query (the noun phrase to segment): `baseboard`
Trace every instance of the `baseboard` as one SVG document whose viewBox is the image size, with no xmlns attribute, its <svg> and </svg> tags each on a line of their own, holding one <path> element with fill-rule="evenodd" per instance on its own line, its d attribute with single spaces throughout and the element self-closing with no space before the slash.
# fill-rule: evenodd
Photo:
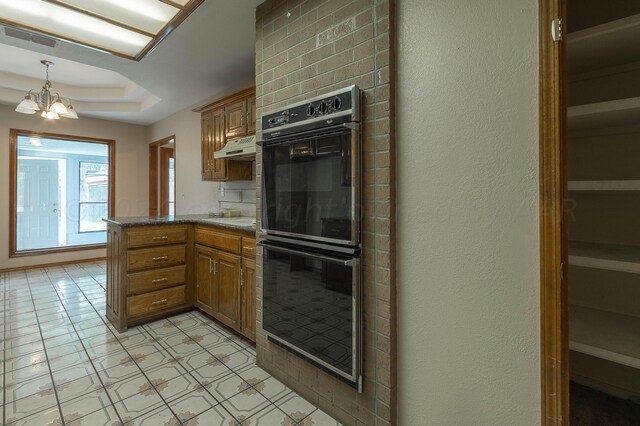
<svg viewBox="0 0 640 426">
<path fill-rule="evenodd" d="M 96 257 L 98 258 L 93 258 L 74 260 L 60 262 L 41 264 L 10 268 L 0 269 L 0 273 L 4 273 L 23 270 L 35 269 L 53 267 L 69 265 L 73 264 L 86 263 L 90 263 L 100 261 L 105 261 L 107 257 Z"/>
</svg>

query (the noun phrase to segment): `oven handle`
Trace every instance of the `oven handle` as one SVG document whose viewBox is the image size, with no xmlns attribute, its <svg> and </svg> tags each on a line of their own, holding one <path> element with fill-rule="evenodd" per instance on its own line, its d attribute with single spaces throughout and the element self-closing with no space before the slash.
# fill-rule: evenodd
<svg viewBox="0 0 640 426">
<path fill-rule="evenodd" d="M 266 243 L 262 241 L 258 241 L 256 244 L 264 248 L 265 248 L 290 254 L 313 258 L 335 263 L 346 266 L 356 266 L 358 262 L 357 258 L 346 259 L 333 257 L 320 254 L 287 248 Z"/>
</svg>

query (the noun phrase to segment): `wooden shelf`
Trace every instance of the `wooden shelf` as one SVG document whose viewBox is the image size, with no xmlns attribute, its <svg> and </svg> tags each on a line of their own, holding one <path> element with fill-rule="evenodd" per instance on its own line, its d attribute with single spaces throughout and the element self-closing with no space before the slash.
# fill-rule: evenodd
<svg viewBox="0 0 640 426">
<path fill-rule="evenodd" d="M 583 243 L 571 242 L 569 248 L 569 265 L 623 272 L 640 274 L 640 247 L 590 243 Z"/>
<path fill-rule="evenodd" d="M 640 180 L 599 180 L 597 181 L 569 181 L 568 186 L 569 191 L 612 191 L 616 192 L 621 191 L 640 191 Z"/>
<path fill-rule="evenodd" d="M 640 58 L 640 18 L 640 14 L 627 17 L 600 25 L 588 28 L 568 34 L 568 61 L 571 74 L 586 72 L 596 69 L 619 65 L 631 62 Z"/>
<path fill-rule="evenodd" d="M 568 126 L 570 130 L 577 130 L 595 128 L 627 126 L 636 124 L 640 124 L 640 97 L 634 97 L 603 102 L 573 106 L 568 108 Z"/>
<path fill-rule="evenodd" d="M 570 306 L 569 312 L 570 322 L 570 349 L 575 351 L 627 366 L 640 369 L 640 318 L 632 316 L 617 314 L 594 309 L 577 306 Z"/>
</svg>

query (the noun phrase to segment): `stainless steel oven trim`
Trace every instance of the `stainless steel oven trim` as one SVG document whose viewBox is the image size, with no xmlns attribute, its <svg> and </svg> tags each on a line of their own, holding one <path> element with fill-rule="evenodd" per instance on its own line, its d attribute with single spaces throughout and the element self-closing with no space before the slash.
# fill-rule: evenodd
<svg viewBox="0 0 640 426">
<path fill-rule="evenodd" d="M 268 129 L 262 130 L 262 134 L 267 135 L 279 131 L 286 130 L 292 128 L 299 127 L 302 125 L 311 124 L 315 123 L 329 120 L 333 117 L 339 117 L 348 116 L 353 114 L 353 110 L 349 109 L 338 113 L 330 114 L 306 120 L 302 122 L 294 123 L 289 124 Z"/>
<path fill-rule="evenodd" d="M 352 280 L 352 343 L 353 347 L 352 356 L 352 371 L 350 375 L 309 353 L 278 337 L 263 328 L 263 332 L 270 338 L 317 363 L 356 384 L 358 392 L 363 392 L 362 368 L 363 364 L 363 336 L 362 327 L 363 323 L 362 294 L 362 280 L 361 259 L 357 257 L 352 260 Z M 325 256 L 319 256 L 314 253 L 304 252 L 298 252 L 293 250 L 297 254 L 314 258 L 322 258 Z M 267 246 L 261 245 L 268 249 L 287 251 L 288 249 L 283 250 L 279 247 Z"/>
<path fill-rule="evenodd" d="M 349 240 L 343 240 L 288 232 L 275 230 L 268 228 L 262 228 L 262 232 L 267 235 L 276 235 L 314 241 L 353 246 L 358 246 L 361 240 L 360 229 L 361 214 L 362 194 L 362 176 L 361 172 L 362 162 L 362 156 L 361 135 L 360 126 L 350 126 L 351 132 L 351 150 L 352 168 L 351 175 L 352 182 L 351 231 L 352 238 Z M 262 224 L 269 223 L 263 219 Z M 268 150 L 268 146 L 262 148 Z"/>
<path fill-rule="evenodd" d="M 314 253 L 306 251 L 293 249 L 284 247 L 265 244 L 262 240 L 256 243 L 262 247 L 272 250 L 300 256 L 311 257 L 315 259 L 320 259 L 325 261 L 339 264 L 345 266 L 356 266 L 356 262 L 355 259 L 344 259 L 321 254 Z"/>
<path fill-rule="evenodd" d="M 274 109 L 262 114 L 261 119 L 269 115 L 280 112 L 287 109 L 292 108 L 299 106 L 304 105 L 333 96 L 349 91 L 352 93 L 352 97 L 354 101 L 352 107 L 353 115 L 358 118 L 360 117 L 360 98 L 358 98 L 360 91 L 357 85 L 352 85 L 331 92 L 325 93 L 321 95 L 298 102 L 290 104 L 283 108 Z"/>
</svg>

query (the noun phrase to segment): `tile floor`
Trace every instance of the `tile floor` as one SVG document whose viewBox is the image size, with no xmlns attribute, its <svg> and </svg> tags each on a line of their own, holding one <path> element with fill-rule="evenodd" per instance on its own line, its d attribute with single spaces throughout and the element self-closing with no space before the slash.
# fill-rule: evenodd
<svg viewBox="0 0 640 426">
<path fill-rule="evenodd" d="M 2 415 L 3 425 L 72 426 L 122 425 L 213 426 L 221 425 L 266 426 L 278 425 L 335 426 L 337 422 L 299 396 L 256 365 L 254 348 L 245 341 L 220 326 L 203 314 L 195 311 L 134 328 L 121 335 L 105 321 L 105 264 L 98 262 L 59 267 L 0 273 L 3 361 Z"/>
</svg>

